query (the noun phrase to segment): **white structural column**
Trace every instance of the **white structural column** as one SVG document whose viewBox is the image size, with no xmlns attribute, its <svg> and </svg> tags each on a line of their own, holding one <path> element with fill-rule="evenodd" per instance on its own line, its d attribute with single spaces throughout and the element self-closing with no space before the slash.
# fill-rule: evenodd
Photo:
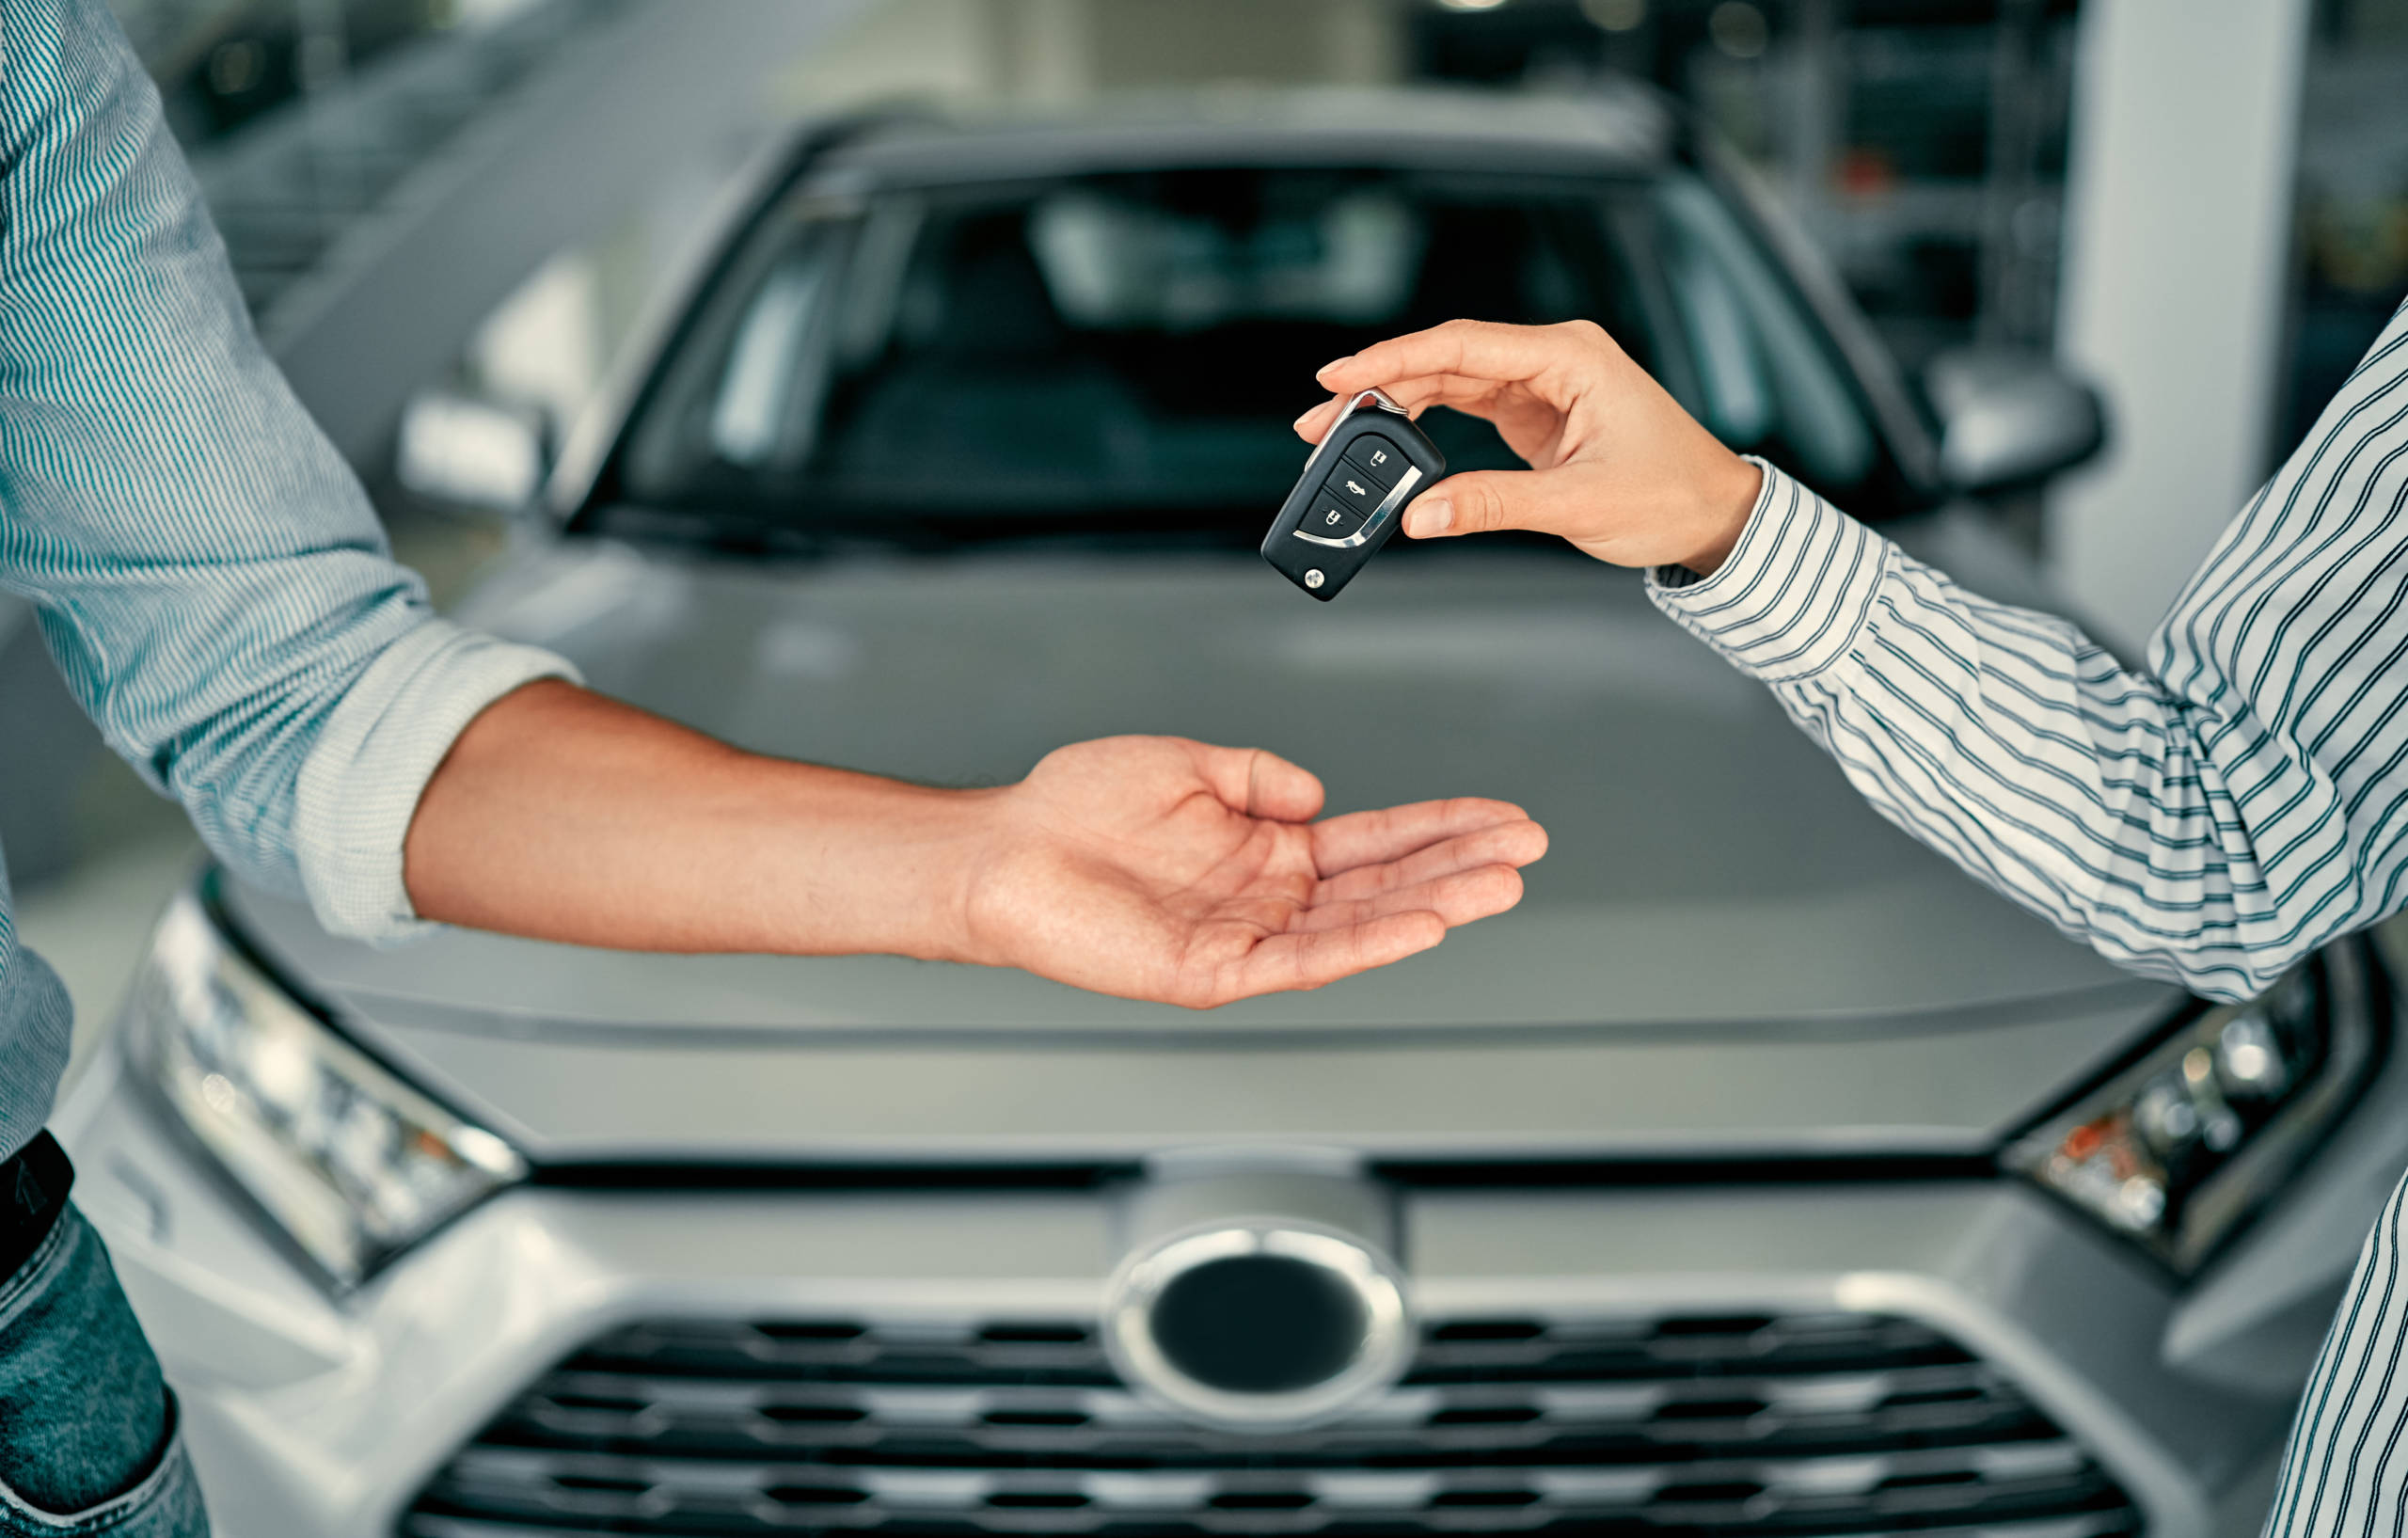
<svg viewBox="0 0 2408 1538">
<path fill-rule="evenodd" d="M 2143 639 L 2264 473 L 2281 337 L 2304 54 L 2310 0 L 2086 0 L 2083 8 L 2067 204 L 2066 263 L 2058 338 L 2064 357 L 2108 392 L 2114 442 L 2099 468 L 2065 484 L 2052 505 L 2051 550 L 2061 581 L 2104 636 L 2131 645 Z"/>
</svg>

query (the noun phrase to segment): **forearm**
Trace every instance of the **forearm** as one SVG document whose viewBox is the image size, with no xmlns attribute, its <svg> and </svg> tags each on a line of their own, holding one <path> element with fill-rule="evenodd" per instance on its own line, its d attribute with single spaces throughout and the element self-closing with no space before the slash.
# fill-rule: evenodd
<svg viewBox="0 0 2408 1538">
<path fill-rule="evenodd" d="M 556 941 L 626 949 L 823 954 L 878 952 L 934 959 L 974 959 L 964 925 L 966 886 L 995 792 L 943 790 L 750 754 L 562 681 L 544 681 L 504 696 L 467 726 L 428 785 L 407 832 L 404 867 L 410 897 L 421 918 Z"/>
<path fill-rule="evenodd" d="M 1885 815 L 1975 875 L 2119 962 L 2225 996 L 2252 993 L 2334 931 L 2337 915 L 2313 886 L 2274 890 L 2263 863 L 2269 804 L 2235 796 L 2227 765 L 2207 740 L 2223 719 L 2149 677 L 2125 672 L 2066 621 L 1978 599 L 1823 504 L 1786 477 L 1772 477 L 1766 499 L 1724 570 L 1712 580 L 1657 588 L 1668 612 L 1771 685 L 1790 714 L 1834 754 L 1854 785 Z"/>
<path fill-rule="evenodd" d="M 2113 959 L 2226 999 L 2253 993 L 2321 944 L 2395 912 L 2408 889 L 2408 716 L 2400 709 L 2399 666 L 2408 655 L 2408 609 L 2399 602 L 2408 472 L 2408 307 L 2401 309 L 2285 465 L 2219 540 L 2151 640 L 2147 674 L 2124 671 L 2067 622 L 1980 600 L 1780 479 L 1715 577 L 1662 595 L 1669 610 L 1775 684 L 1786 708 L 1838 754 L 1854 783 L 1891 817 Z"/>
</svg>

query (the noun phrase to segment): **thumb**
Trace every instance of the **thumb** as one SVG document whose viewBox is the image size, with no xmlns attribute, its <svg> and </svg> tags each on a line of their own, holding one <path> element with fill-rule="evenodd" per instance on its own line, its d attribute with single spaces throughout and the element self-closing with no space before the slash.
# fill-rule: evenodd
<svg viewBox="0 0 2408 1538">
<path fill-rule="evenodd" d="M 1447 477 L 1407 509 L 1402 531 L 1410 537 L 1420 539 L 1516 529 L 1569 535 L 1576 518 L 1593 499 L 1593 488 L 1584 488 L 1574 466 L 1541 471 L 1469 471 Z"/>
<path fill-rule="evenodd" d="M 1215 796 L 1228 807 L 1250 817 L 1283 822 L 1308 822 L 1320 814 L 1325 794 L 1319 779 L 1299 766 L 1260 749 L 1234 749 L 1198 742 L 1190 744 L 1196 767 Z"/>
</svg>

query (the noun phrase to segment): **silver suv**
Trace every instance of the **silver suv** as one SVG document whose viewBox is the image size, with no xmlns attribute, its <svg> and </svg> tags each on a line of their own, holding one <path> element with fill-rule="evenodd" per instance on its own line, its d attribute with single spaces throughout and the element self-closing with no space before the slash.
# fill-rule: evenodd
<svg viewBox="0 0 2408 1538">
<path fill-rule="evenodd" d="M 1554 834 L 1521 909 L 1383 974 L 1197 1016 L 1082 994 L 1024 975 L 895 959 L 621 956 L 453 931 L 390 952 L 329 939 L 301 908 L 209 874 L 171 905 L 109 1051 L 62 1114 L 87 1204 L 169 1369 L 222 1530 L 233 1535 L 879 1534 L 1945 1534 L 2042 1538 L 2253 1532 L 2292 1402 L 2362 1233 L 2408 1153 L 2408 1075 L 2385 1058 L 2390 996 L 2373 943 L 2338 944 L 2251 1006 L 2219 1008 L 2112 970 L 1877 819 L 1764 693 L 1650 611 L 1634 578 L 1537 542 L 1393 547 L 1334 606 L 1307 602 L 1252 553 L 1305 452 L 1287 427 L 1321 361 L 1449 315 L 1600 321 L 1729 442 L 1768 455 L 1998 597 L 2045 602 L 2025 562 L 1959 494 L 2059 469 L 2097 443 L 2088 401 L 2025 362 L 1956 359 L 1929 422 L 1775 210 L 1661 102 L 1223 94 L 1050 125 L 886 119 L 808 129 L 750 181 L 621 389 L 566 444 L 527 531 L 466 617 L 570 654 L 597 686 L 756 749 L 945 783 L 1006 780 L 1066 739 L 1159 731 L 1272 748 L 1323 774 L 1337 807 L 1469 792 L 1518 800 Z M 490 420 L 462 406 L 412 423 L 421 460 L 466 422 L 469 470 L 511 460 Z M 1436 413 L 1430 426 L 1456 468 L 1510 463 L 1484 426 Z"/>
</svg>

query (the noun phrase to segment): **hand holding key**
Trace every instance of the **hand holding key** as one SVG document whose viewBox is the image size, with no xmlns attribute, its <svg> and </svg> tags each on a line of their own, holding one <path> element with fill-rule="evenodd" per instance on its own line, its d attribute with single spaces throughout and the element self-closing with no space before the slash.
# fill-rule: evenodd
<svg viewBox="0 0 2408 1538">
<path fill-rule="evenodd" d="M 1598 326 L 1583 320 L 1539 327 L 1455 320 L 1434 328 L 1381 342 L 1322 369 L 1318 380 L 1338 397 L 1300 417 L 1295 428 L 1307 441 L 1320 442 L 1361 391 L 1382 389 L 1413 416 L 1438 404 L 1490 420 L 1531 470 L 1461 472 L 1422 497 L 1405 515 L 1403 528 L 1415 539 L 1519 528 L 1559 534 L 1599 560 L 1631 567 L 1675 563 L 1707 575 L 1728 556 L 1753 508 L 1762 477 L 1694 420 Z"/>
</svg>

